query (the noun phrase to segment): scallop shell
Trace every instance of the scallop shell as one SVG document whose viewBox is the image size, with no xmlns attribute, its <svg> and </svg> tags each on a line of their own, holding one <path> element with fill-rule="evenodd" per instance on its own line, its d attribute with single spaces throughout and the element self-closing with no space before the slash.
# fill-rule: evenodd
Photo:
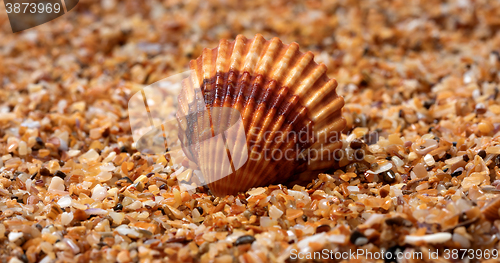
<svg viewBox="0 0 500 263">
<path fill-rule="evenodd" d="M 296 42 L 286 46 L 277 38 L 267 41 L 259 34 L 252 40 L 240 35 L 232 42 L 222 40 L 216 49 L 204 49 L 202 55 L 190 63 L 191 73 L 191 85 L 198 86 L 203 94 L 192 94 L 191 90 L 184 86 L 179 97 L 178 119 L 181 127 L 179 136 L 183 145 L 196 145 L 196 147 L 185 147 L 184 152 L 189 159 L 197 164 L 213 194 L 220 196 L 245 191 L 253 187 L 297 181 L 306 181 L 316 177 L 319 172 L 331 167 L 335 164 L 334 151 L 341 147 L 340 134 L 345 126 L 345 121 L 340 114 L 345 100 L 336 94 L 337 81 L 326 76 L 327 69 L 324 64 L 315 64 L 312 52 L 301 53 Z M 234 127 L 240 114 L 245 136 L 240 135 L 209 143 L 203 142 L 211 136 L 221 134 L 227 129 Z M 229 161 L 221 159 L 221 154 L 214 151 L 215 145 L 225 145 L 228 153 L 233 154 Z M 194 99 L 202 96 L 207 110 L 200 110 L 200 106 Z M 243 165 L 235 168 L 236 164 L 247 156 Z M 189 126 L 191 132 L 182 132 Z M 235 128 L 235 133 L 241 132 L 241 128 Z M 191 116 L 188 118 L 179 118 L 179 116 Z"/>
</svg>

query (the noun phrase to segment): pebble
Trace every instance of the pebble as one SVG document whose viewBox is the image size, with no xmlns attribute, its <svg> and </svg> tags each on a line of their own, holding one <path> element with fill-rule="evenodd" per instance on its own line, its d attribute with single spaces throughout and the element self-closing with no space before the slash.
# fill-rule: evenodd
<svg viewBox="0 0 500 263">
<path fill-rule="evenodd" d="M 392 170 L 389 170 L 384 172 L 383 171 L 382 176 L 383 180 L 387 183 L 393 183 L 395 181 L 396 175 Z"/>
<path fill-rule="evenodd" d="M 282 211 L 275 206 L 276 205 L 272 205 L 269 209 L 269 215 L 271 218 L 271 219 L 275 220 L 279 218 L 283 215 L 283 211 Z"/>
<path fill-rule="evenodd" d="M 118 203 L 113 209 L 116 211 L 121 211 L 123 209 L 123 205 L 120 203 Z"/>
<path fill-rule="evenodd" d="M 19 155 L 24 156 L 28 154 L 28 150 L 27 145 L 25 141 L 21 141 L 20 140 L 19 145 L 18 151 Z"/>
<path fill-rule="evenodd" d="M 493 154 L 500 155 L 500 145 L 498 146 L 491 146 L 489 147 L 484 151 L 488 154 Z"/>
<path fill-rule="evenodd" d="M 350 239 L 349 239 L 351 243 L 358 246 L 366 244 L 368 241 L 368 240 L 364 234 L 357 230 L 354 230 L 351 234 Z"/>
<path fill-rule="evenodd" d="M 97 201 L 100 201 L 104 199 L 107 195 L 107 191 L 106 187 L 104 187 L 99 184 L 92 189 L 92 194 L 91 198 Z"/>
<path fill-rule="evenodd" d="M 60 198 L 57 203 L 61 208 L 65 208 L 70 206 L 72 201 L 72 198 L 69 196 L 64 196 Z"/>
<path fill-rule="evenodd" d="M 10 234 L 9 232 L 8 238 L 10 242 L 15 242 L 19 239 L 23 237 L 24 234 L 21 232 L 11 232 Z"/>
<path fill-rule="evenodd" d="M 82 155 L 77 159 L 81 162 L 79 163 L 84 163 L 94 161 L 95 161 L 101 156 L 93 149 L 88 150 L 85 154 Z"/>
<path fill-rule="evenodd" d="M 43 141 L 40 137 L 36 137 L 35 139 L 36 143 L 32 148 L 34 150 L 39 150 L 45 147 L 45 143 Z"/>
<path fill-rule="evenodd" d="M 476 115 L 477 114 L 485 114 L 487 110 L 484 104 L 482 103 L 478 103 L 475 108 Z"/>
<path fill-rule="evenodd" d="M 203 216 L 204 211 L 203 208 L 198 206 L 199 207 L 195 207 L 195 208 L 201 216 L 202 214 Z"/>
<path fill-rule="evenodd" d="M 330 225 L 321 225 L 316 228 L 316 233 L 318 233 L 329 232 L 331 229 Z"/>
<path fill-rule="evenodd" d="M 405 236 L 404 241 L 408 244 L 416 244 L 420 241 L 423 241 L 431 244 L 435 244 L 444 243 L 452 238 L 452 234 L 445 232 L 440 232 L 442 233 L 438 233 L 420 236 L 409 235 Z"/>
<path fill-rule="evenodd" d="M 103 171 L 99 173 L 96 177 L 96 179 L 100 181 L 100 182 L 104 182 L 108 181 L 112 179 L 113 175 L 111 172 L 105 171 Z"/>
<path fill-rule="evenodd" d="M 365 144 L 361 139 L 353 139 L 355 140 L 351 141 L 350 146 L 352 149 L 358 149 L 362 148 Z"/>
<path fill-rule="evenodd" d="M 234 246 L 237 246 L 245 244 L 251 244 L 256 240 L 255 237 L 254 237 L 250 235 L 243 235 L 245 236 L 241 236 L 235 241 Z"/>
<path fill-rule="evenodd" d="M 73 213 L 67 212 L 63 212 L 61 215 L 61 224 L 65 225 L 69 225 L 73 219 L 74 217 Z"/>
<path fill-rule="evenodd" d="M 62 178 L 58 177 L 52 177 L 50 184 L 48 188 L 49 191 L 52 190 L 64 191 L 65 189 L 64 180 Z"/>
<path fill-rule="evenodd" d="M 125 218 L 125 214 L 124 213 L 116 212 L 110 212 L 109 215 L 115 224 L 121 224 L 124 218 Z"/>
<path fill-rule="evenodd" d="M 118 262 L 123 263 L 127 262 L 131 262 L 130 254 L 128 250 L 123 250 L 119 252 L 116 258 Z"/>
<path fill-rule="evenodd" d="M 457 168 L 451 175 L 452 177 L 456 177 L 462 174 L 462 173 L 464 169 L 461 167 L 459 168 Z"/>
<path fill-rule="evenodd" d="M 434 157 L 432 155 L 428 154 L 424 156 L 424 160 L 428 166 L 433 166 L 435 163 Z"/>
<path fill-rule="evenodd" d="M 60 179 L 64 179 L 66 178 L 66 174 L 63 172 L 59 170 L 57 170 L 54 175 L 55 176 L 62 178 Z"/>
</svg>

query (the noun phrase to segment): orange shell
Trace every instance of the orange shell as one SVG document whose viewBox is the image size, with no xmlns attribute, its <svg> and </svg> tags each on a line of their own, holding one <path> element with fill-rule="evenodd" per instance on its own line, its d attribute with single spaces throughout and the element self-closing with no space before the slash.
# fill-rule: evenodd
<svg viewBox="0 0 500 263">
<path fill-rule="evenodd" d="M 345 126 L 345 121 L 340 114 L 345 100 L 336 94 L 337 81 L 326 76 L 327 69 L 324 64 L 315 64 L 312 52 L 300 53 L 298 44 L 285 45 L 277 38 L 267 41 L 259 34 L 252 40 L 239 35 L 233 43 L 222 39 L 216 49 L 204 49 L 202 55 L 190 63 L 192 85 L 201 89 L 208 113 L 219 107 L 236 109 L 240 112 L 246 135 L 246 144 L 248 151 L 248 160 L 242 167 L 225 177 L 220 173 L 227 172 L 222 163 L 213 152 L 213 146 L 203 145 L 199 136 L 195 136 L 180 132 L 181 143 L 201 143 L 195 150 L 184 150 L 189 159 L 198 165 L 213 194 L 220 196 L 245 191 L 253 187 L 313 179 L 320 172 L 335 165 L 334 150 L 341 148 L 340 134 Z M 220 116 L 216 122 L 205 121 L 206 116 L 199 114 L 196 121 L 191 123 L 199 134 L 212 130 L 214 123 L 229 123 L 231 116 Z M 178 116 L 194 112 L 193 97 L 184 87 L 179 98 Z M 277 158 L 271 156 L 272 152 L 286 153 L 288 157 Z M 231 153 L 243 148 L 236 145 L 229 145 Z M 288 140 L 284 140 L 280 135 L 286 135 Z M 264 158 L 266 152 L 272 158 Z"/>
</svg>

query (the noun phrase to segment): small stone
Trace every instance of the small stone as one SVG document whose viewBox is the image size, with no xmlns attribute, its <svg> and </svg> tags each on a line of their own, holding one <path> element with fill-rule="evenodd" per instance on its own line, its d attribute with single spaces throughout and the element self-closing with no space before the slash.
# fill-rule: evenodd
<svg viewBox="0 0 500 263">
<path fill-rule="evenodd" d="M 27 149 L 27 145 L 26 142 L 22 141 L 21 142 L 20 140 L 19 145 L 18 151 L 19 155 L 23 156 L 27 155 L 28 151 Z"/>
<path fill-rule="evenodd" d="M 283 215 L 283 211 L 282 211 L 274 205 L 272 205 L 269 209 L 269 215 L 271 218 L 271 219 L 275 220 L 279 218 Z"/>
<path fill-rule="evenodd" d="M 286 216 L 289 221 L 291 221 L 298 218 L 302 216 L 304 212 L 302 211 L 304 210 L 296 209 L 287 209 L 286 212 Z"/>
<path fill-rule="evenodd" d="M 99 184 L 92 189 L 92 196 L 91 198 L 97 201 L 100 201 L 104 199 L 107 195 L 107 191 L 106 187 L 102 186 Z"/>
<path fill-rule="evenodd" d="M 392 183 L 394 182 L 396 177 L 395 173 L 391 170 L 389 170 L 382 173 L 383 180 L 387 183 Z"/>
<path fill-rule="evenodd" d="M 70 196 L 63 196 L 65 197 L 61 197 L 58 201 L 57 204 L 62 208 L 69 207 L 71 205 L 72 199 Z"/>
<path fill-rule="evenodd" d="M 361 139 L 356 139 L 352 141 L 351 140 L 350 147 L 353 149 L 358 149 L 362 148 L 365 144 Z"/>
<path fill-rule="evenodd" d="M 408 160 L 411 161 L 416 160 L 414 159 L 418 158 L 418 155 L 414 152 L 410 152 L 410 154 L 408 156 Z"/>
<path fill-rule="evenodd" d="M 368 240 L 364 234 L 357 230 L 354 230 L 351 234 L 350 239 L 349 239 L 352 244 L 357 245 L 363 245 L 367 243 L 368 241 Z"/>
<path fill-rule="evenodd" d="M 62 178 L 58 177 L 53 177 L 48 188 L 49 191 L 52 190 L 64 191 L 65 189 L 64 180 Z"/>
<path fill-rule="evenodd" d="M 43 185 L 44 187 L 44 183 L 45 184 L 43 180 L 39 179 L 35 181 L 35 185 L 38 186 L 42 187 Z"/>
<path fill-rule="evenodd" d="M 110 212 L 109 214 L 115 224 L 121 224 L 125 216 L 125 214 L 124 213 L 114 212 Z"/>
<path fill-rule="evenodd" d="M 91 129 L 89 132 L 89 138 L 94 139 L 92 140 L 97 140 L 101 138 L 102 136 L 101 128 L 94 128 L 96 129 Z"/>
<path fill-rule="evenodd" d="M 44 167 L 43 167 L 39 170 L 39 174 L 42 176 L 52 176 L 52 175 L 49 170 L 50 169 L 48 169 Z"/>
<path fill-rule="evenodd" d="M 424 157 L 424 159 L 425 163 L 429 166 L 433 166 L 435 163 L 434 157 L 432 155 L 428 154 L 427 153 Z"/>
<path fill-rule="evenodd" d="M 36 137 L 35 140 L 36 143 L 35 144 L 32 148 L 34 150 L 39 150 L 45 147 L 45 143 L 43 141 L 40 137 Z"/>
<path fill-rule="evenodd" d="M 433 99 L 429 100 L 428 100 L 423 103 L 423 106 L 427 109 L 428 109 L 433 105 L 435 104 L 435 100 Z"/>
<path fill-rule="evenodd" d="M 79 157 L 78 160 L 81 162 L 79 163 L 84 163 L 88 162 L 95 161 L 99 158 L 99 154 L 93 149 L 90 149 L 89 151 Z"/>
<path fill-rule="evenodd" d="M 24 262 L 16 257 L 12 257 L 8 262 L 9 263 L 22 263 Z"/>
<path fill-rule="evenodd" d="M 454 177 L 461 175 L 463 171 L 463 168 L 461 167 L 459 168 L 452 173 L 451 176 Z"/>
<path fill-rule="evenodd" d="M 470 160 L 468 155 L 466 154 L 463 155 L 463 159 L 466 163 L 467 162 Z"/>
<path fill-rule="evenodd" d="M 121 211 L 123 209 L 123 205 L 120 203 L 118 203 L 113 209 L 116 211 Z"/>
<path fill-rule="evenodd" d="M 492 123 L 487 121 L 483 121 L 478 124 L 478 128 L 480 132 L 484 135 L 486 135 L 490 133 L 490 132 L 494 130 L 494 127 Z"/>
<path fill-rule="evenodd" d="M 66 174 L 63 172 L 59 170 L 58 169 L 54 175 L 63 179 L 66 177 Z"/>
<path fill-rule="evenodd" d="M 204 211 L 203 208 L 198 206 L 199 207 L 195 207 L 196 211 L 197 209 L 199 213 L 201 215 L 203 215 Z"/>
<path fill-rule="evenodd" d="M 118 253 L 117 258 L 116 258 L 118 262 L 122 263 L 123 262 L 130 262 L 131 260 L 130 255 L 128 250 L 122 250 L 122 251 Z"/>
<path fill-rule="evenodd" d="M 119 179 L 117 183 L 117 185 L 121 185 L 120 186 L 125 183 L 131 184 L 134 182 L 128 177 L 123 177 Z"/>
<path fill-rule="evenodd" d="M 50 154 L 50 150 L 46 149 L 42 149 L 38 151 L 38 156 L 42 158 L 48 156 Z"/>
<path fill-rule="evenodd" d="M 101 182 L 109 181 L 113 176 L 111 172 L 105 171 L 103 171 L 99 173 L 96 177 L 96 179 L 100 181 Z"/>
<path fill-rule="evenodd" d="M 316 233 L 329 232 L 331 229 L 332 228 L 328 225 L 321 225 L 316 228 Z"/>
<path fill-rule="evenodd" d="M 486 113 L 487 110 L 485 106 L 483 105 L 485 104 L 479 103 L 478 103 L 475 108 L 476 115 L 477 114 L 482 114 Z"/>
<path fill-rule="evenodd" d="M 160 190 L 157 185 L 150 185 L 148 188 L 148 189 L 152 194 L 156 195 L 160 193 Z"/>
<path fill-rule="evenodd" d="M 485 150 L 487 154 L 493 154 L 500 155 L 500 145 L 498 146 L 491 146 L 487 148 L 485 149 L 487 150 Z"/>
<path fill-rule="evenodd" d="M 132 210 L 137 210 L 143 207 L 142 204 L 142 202 L 140 201 L 136 201 L 126 207 L 127 209 Z"/>
<path fill-rule="evenodd" d="M 24 234 L 21 232 L 11 232 L 10 234 L 9 232 L 8 238 L 10 242 L 15 242 L 19 239 L 23 237 Z"/>
<path fill-rule="evenodd" d="M 245 244 L 251 244 L 256 240 L 255 237 L 254 237 L 250 235 L 243 235 L 245 236 L 241 236 L 235 241 L 234 246 L 237 246 Z"/>
<path fill-rule="evenodd" d="M 483 160 L 486 156 L 486 151 L 485 150 L 481 150 L 478 152 L 478 156 L 480 156 Z"/>
<path fill-rule="evenodd" d="M 74 218 L 73 213 L 71 213 L 65 212 L 61 214 L 61 224 L 66 225 L 70 224 L 73 219 Z"/>
<path fill-rule="evenodd" d="M 255 188 L 247 192 L 247 194 L 252 195 L 258 195 L 262 194 L 266 192 L 266 189 L 262 187 L 257 187 L 259 188 Z"/>
</svg>

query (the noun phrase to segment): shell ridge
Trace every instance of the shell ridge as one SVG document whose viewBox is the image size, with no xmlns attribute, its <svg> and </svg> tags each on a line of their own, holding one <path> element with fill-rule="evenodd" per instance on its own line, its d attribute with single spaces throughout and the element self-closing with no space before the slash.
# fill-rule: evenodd
<svg viewBox="0 0 500 263">
<path fill-rule="evenodd" d="M 335 112 L 339 110 L 343 107 L 344 103 L 343 98 L 338 96 L 327 105 L 319 110 L 316 114 L 312 116 L 312 120 L 316 122 L 320 122 L 322 121 L 330 115 Z"/>
<path fill-rule="evenodd" d="M 247 42 L 245 37 L 241 35 L 239 35 L 236 39 L 233 44 L 233 48 L 230 60 L 229 68 L 238 72 L 242 71 L 240 67 L 241 63 L 243 54 L 246 42 Z"/>
<path fill-rule="evenodd" d="M 315 92 L 309 98 L 303 105 L 309 108 L 312 106 L 312 103 L 322 98 L 326 97 L 326 95 L 330 93 L 336 89 L 337 85 L 337 83 L 335 79 L 331 79 L 327 82 L 320 88 Z M 337 95 L 336 92 L 335 95 Z"/>
<path fill-rule="evenodd" d="M 267 130 L 272 121 L 273 120 L 274 120 L 279 108 L 283 102 L 286 95 L 288 91 L 285 87 L 282 87 L 276 94 L 272 103 L 272 107 L 270 108 L 265 120 L 264 121 L 265 125 L 262 127 L 258 127 L 256 128 L 260 128 L 258 133 L 255 137 L 259 140 L 254 143 L 258 143 L 259 145 L 266 144 L 265 134 L 264 133 L 269 130 Z M 273 127 L 269 134 L 274 137 L 278 128 L 277 124 L 278 126 L 279 122 L 278 120 Z"/>
<path fill-rule="evenodd" d="M 280 82 L 284 74 L 284 72 L 288 65 L 289 65 L 292 58 L 297 52 L 299 48 L 298 49 L 298 44 L 294 43 L 288 45 L 284 55 L 283 55 L 281 60 L 280 60 L 272 71 L 271 76 L 271 78 L 276 80 L 276 81 Z"/>
<path fill-rule="evenodd" d="M 216 73 L 222 73 L 226 71 L 226 67 L 228 62 L 227 59 L 227 55 L 229 54 L 228 49 L 229 51 L 229 45 L 227 40 L 224 39 L 219 42 L 219 47 L 214 49 L 217 55 L 216 58 L 216 64 L 215 69 Z"/>
<path fill-rule="evenodd" d="M 281 41 L 277 38 L 273 38 L 265 50 L 264 56 L 262 58 L 259 62 L 257 66 L 256 74 L 265 75 L 265 74 L 269 69 L 269 68 L 277 55 L 279 47 L 281 43 Z"/>
<path fill-rule="evenodd" d="M 212 71 L 214 67 L 213 59 L 213 55 L 211 55 L 215 52 L 211 49 L 205 48 L 202 53 L 202 68 L 201 68 L 203 76 L 202 74 L 202 76 L 203 80 L 207 80 L 212 79 L 213 75 L 212 76 Z"/>
<path fill-rule="evenodd" d="M 251 43 L 250 46 L 249 50 L 246 55 L 244 61 L 243 71 L 250 72 L 248 73 L 253 74 L 256 63 L 258 62 L 259 56 L 263 47 L 264 41 L 265 41 L 261 35 L 257 35 Z"/>
<path fill-rule="evenodd" d="M 283 85 L 290 87 L 292 87 L 294 82 L 295 83 L 297 79 L 302 73 L 308 64 L 312 61 L 314 56 L 311 52 L 307 52 L 307 53 L 303 55 L 292 69 L 286 78 Z M 295 94 L 295 90 L 292 89 L 294 92 Z"/>
<path fill-rule="evenodd" d="M 301 96 L 302 97 L 306 91 L 312 87 L 315 84 L 320 81 L 320 77 L 324 74 L 326 73 L 326 67 L 323 63 L 318 66 L 312 66 L 315 67 L 311 70 L 312 72 L 300 82 L 297 83 L 298 87 L 296 88 L 292 88 L 292 90 L 295 90 L 297 95 Z"/>
<path fill-rule="evenodd" d="M 246 131 L 251 123 L 250 121 L 252 118 L 251 116 L 254 111 L 256 103 L 256 99 L 260 93 L 260 89 L 258 89 L 262 86 L 263 78 L 263 77 L 259 75 L 254 78 L 251 85 L 247 86 L 249 87 L 245 92 L 244 90 L 244 95 L 246 102 L 244 107 L 243 116 L 244 124 Z"/>
<path fill-rule="evenodd" d="M 264 121 L 263 116 L 265 114 L 265 110 L 267 110 L 268 109 L 266 104 L 267 98 L 271 96 L 273 90 L 276 86 L 274 81 L 269 81 L 267 87 L 269 88 L 266 88 L 263 94 L 257 101 L 257 107 L 253 116 L 249 127 L 248 130 L 252 132 L 254 128 L 266 129 L 263 127 L 262 122 Z M 251 141 L 251 140 L 256 137 L 252 134 L 251 134 L 247 136 L 247 141 Z"/>
</svg>

